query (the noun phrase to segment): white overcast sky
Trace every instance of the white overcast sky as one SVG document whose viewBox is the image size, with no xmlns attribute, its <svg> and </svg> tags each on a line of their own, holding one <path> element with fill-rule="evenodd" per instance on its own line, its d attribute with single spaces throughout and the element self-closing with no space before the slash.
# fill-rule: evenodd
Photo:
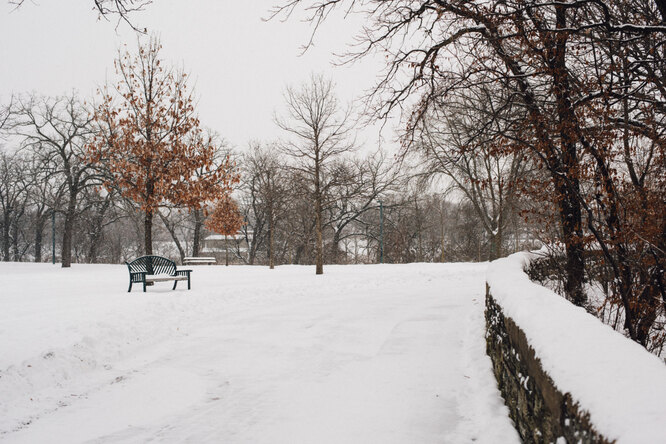
<svg viewBox="0 0 666 444">
<path fill-rule="evenodd" d="M 334 79 L 341 102 L 348 102 L 372 86 L 381 68 L 379 59 L 366 59 L 351 66 L 333 66 L 337 59 L 334 54 L 344 52 L 358 28 L 360 18 L 332 18 L 317 33 L 314 46 L 301 56 L 301 46 L 307 42 L 311 32 L 311 24 L 301 21 L 303 14 L 284 23 L 278 20 L 264 21 L 273 5 L 281 0 L 156 0 L 143 13 L 133 16 L 135 23 L 159 35 L 162 41 L 164 59 L 183 68 L 192 75 L 198 99 L 198 110 L 203 124 L 217 131 L 235 146 L 242 149 L 251 140 L 271 141 L 281 134 L 272 121 L 274 112 L 279 112 L 283 102 L 282 93 L 286 84 L 297 85 L 307 79 L 311 72 L 323 73 Z M 83 98 L 92 97 L 97 87 L 114 78 L 113 61 L 119 47 L 125 44 L 133 51 L 136 47 L 136 35 L 125 25 L 98 19 L 91 0 L 28 0 L 17 10 L 0 0 L 0 100 L 4 100 L 12 93 L 36 92 L 46 95 L 66 94 L 75 89 Z M 377 145 L 377 126 L 361 132 L 360 139 L 370 151 Z M 385 128 L 383 136 L 390 141 L 394 136 Z"/>
</svg>

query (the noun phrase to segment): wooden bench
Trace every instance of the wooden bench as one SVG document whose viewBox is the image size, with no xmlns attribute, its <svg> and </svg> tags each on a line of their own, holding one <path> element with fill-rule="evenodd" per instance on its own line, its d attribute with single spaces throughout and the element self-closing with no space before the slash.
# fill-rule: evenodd
<svg viewBox="0 0 666 444">
<path fill-rule="evenodd" d="M 129 269 L 130 279 L 128 292 L 131 292 L 133 283 L 142 283 L 144 293 L 146 290 L 146 286 L 154 284 L 155 282 L 174 281 L 173 290 L 175 290 L 179 280 L 187 280 L 188 290 L 190 289 L 190 276 L 191 270 L 177 270 L 176 265 L 174 262 L 166 258 L 158 256 L 142 256 L 130 262 L 125 262 Z"/>
<path fill-rule="evenodd" d="M 196 265 L 205 264 L 209 265 L 217 263 L 216 262 L 216 258 L 214 257 L 185 257 L 183 260 L 183 264 L 186 265 Z"/>
</svg>

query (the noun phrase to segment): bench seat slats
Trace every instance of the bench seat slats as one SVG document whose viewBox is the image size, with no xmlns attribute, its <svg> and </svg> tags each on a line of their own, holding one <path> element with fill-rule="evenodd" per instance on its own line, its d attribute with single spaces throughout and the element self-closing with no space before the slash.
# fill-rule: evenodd
<svg viewBox="0 0 666 444">
<path fill-rule="evenodd" d="M 160 282 L 178 280 L 188 280 L 188 276 L 161 276 L 157 275 L 159 276 L 146 276 L 146 279 L 145 277 L 146 282 Z"/>
</svg>

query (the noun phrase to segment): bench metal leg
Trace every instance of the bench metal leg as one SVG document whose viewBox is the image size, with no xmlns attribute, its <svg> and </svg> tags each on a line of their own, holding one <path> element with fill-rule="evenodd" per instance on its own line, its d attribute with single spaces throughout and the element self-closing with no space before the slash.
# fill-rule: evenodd
<svg viewBox="0 0 666 444">
<path fill-rule="evenodd" d="M 188 285 L 188 289 L 189 291 L 191 287 L 190 286 L 190 278 L 188 273 L 188 277 L 187 281 Z"/>
<path fill-rule="evenodd" d="M 172 290 L 175 290 L 178 282 L 178 280 L 175 280 L 174 283 Z"/>
<path fill-rule="evenodd" d="M 132 281 L 130 280 L 128 292 L 131 292 L 132 288 Z"/>
<path fill-rule="evenodd" d="M 144 280 L 143 285 L 143 292 L 146 292 L 146 283 Z"/>
</svg>

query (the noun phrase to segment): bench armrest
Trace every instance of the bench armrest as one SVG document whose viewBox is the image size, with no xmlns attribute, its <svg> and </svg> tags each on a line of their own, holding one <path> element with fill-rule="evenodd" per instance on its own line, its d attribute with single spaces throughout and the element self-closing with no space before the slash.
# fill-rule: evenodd
<svg viewBox="0 0 666 444">
<path fill-rule="evenodd" d="M 130 272 L 130 281 L 133 282 L 145 282 L 145 280 L 147 273 L 145 272 Z"/>
</svg>

